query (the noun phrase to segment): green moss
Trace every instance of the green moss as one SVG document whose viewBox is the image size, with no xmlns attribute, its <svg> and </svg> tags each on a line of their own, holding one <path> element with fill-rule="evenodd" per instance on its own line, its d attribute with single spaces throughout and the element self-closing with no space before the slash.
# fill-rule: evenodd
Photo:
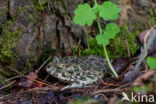
<svg viewBox="0 0 156 104">
<path fill-rule="evenodd" d="M 90 49 L 80 50 L 80 51 L 82 54 L 82 56 L 91 55 L 89 54 L 93 54 L 96 55 L 94 54 L 104 57 L 104 53 L 103 48 L 102 46 L 98 45 L 96 39 L 90 36 L 89 37 L 88 41 L 89 43 Z"/>
<path fill-rule="evenodd" d="M 120 28 L 121 32 L 118 34 L 117 34 L 115 39 L 113 40 L 111 40 L 110 44 L 107 48 L 109 55 L 110 58 L 127 57 L 128 57 L 128 53 L 126 43 L 125 45 L 125 40 L 127 40 L 129 49 L 130 51 L 131 56 L 134 56 L 139 49 L 140 47 L 138 43 L 137 45 L 136 38 L 138 36 L 139 32 L 140 31 L 128 32 L 128 28 L 127 26 L 123 26 L 121 27 Z M 91 55 L 89 54 L 94 54 L 104 57 L 104 54 L 103 47 L 98 45 L 95 38 L 94 38 L 90 36 L 89 35 L 88 43 L 89 41 L 90 49 L 84 49 L 86 50 L 80 49 L 80 51 L 82 56 Z M 77 48 L 73 48 L 73 52 L 77 55 L 78 54 L 78 50 L 75 49 Z"/>
<path fill-rule="evenodd" d="M 0 16 L 6 16 L 6 12 L 7 14 L 8 10 L 2 10 L 4 11 L 0 11 Z"/>
<path fill-rule="evenodd" d="M 5 72 L 3 68 L 0 64 L 0 83 L 4 84 L 7 78 L 6 77 L 8 74 L 6 71 Z"/>
<path fill-rule="evenodd" d="M 149 92 L 151 90 L 147 87 L 149 86 L 143 85 L 141 86 L 133 86 L 132 89 L 133 92 L 138 93 L 144 91 L 145 92 Z"/>
<path fill-rule="evenodd" d="M 151 25 L 154 26 L 156 23 L 156 19 L 152 11 L 152 9 L 150 15 L 150 20 L 149 20 Z"/>
<path fill-rule="evenodd" d="M 64 9 L 66 8 L 65 5 L 64 0 L 61 0 L 61 4 Z"/>
<path fill-rule="evenodd" d="M 48 2 L 48 0 L 39 1 L 37 0 L 33 0 L 33 4 L 36 9 L 36 10 L 41 11 L 45 9 L 45 6 Z"/>
<path fill-rule="evenodd" d="M 136 55 L 136 52 L 140 49 L 140 45 L 138 44 L 136 39 L 140 32 L 136 30 L 133 32 L 127 32 L 129 31 L 127 26 L 123 26 L 119 29 L 121 29 L 121 31 L 117 36 L 116 34 L 116 38 L 113 40 L 111 42 L 108 48 L 109 52 L 109 55 L 112 55 L 110 56 L 114 58 L 119 57 L 128 57 L 128 47 L 129 49 L 130 55 L 132 56 Z M 126 43 L 127 40 L 127 45 Z"/>
<path fill-rule="evenodd" d="M 5 64 L 10 65 L 14 65 L 15 61 L 15 58 L 17 58 L 15 54 L 13 54 L 13 50 L 15 46 L 17 41 L 21 35 L 20 36 L 21 32 L 22 31 L 17 30 L 15 31 L 11 31 L 10 32 L 9 27 L 12 27 L 13 25 L 13 21 L 7 21 L 7 23 L 2 25 L 1 23 L 0 28 L 0 83 L 5 84 L 5 82 L 8 76 L 9 77 L 10 75 L 14 75 L 10 73 L 13 73 L 9 71 L 11 70 L 7 70 L 6 67 L 4 67 Z"/>
<path fill-rule="evenodd" d="M 9 77 L 11 75 L 10 71 L 6 71 L 0 64 L 0 88 L 3 87 L 1 85 L 7 85 L 9 83 L 8 79 L 8 75 Z M 9 86 L 2 90 L 0 91 L 6 94 L 9 92 L 12 87 L 12 85 Z"/>
<path fill-rule="evenodd" d="M 74 100 L 76 101 L 70 102 L 68 103 L 71 104 L 100 104 L 97 100 L 90 98 L 86 96 L 84 96 L 80 97 L 81 98 Z"/>
<path fill-rule="evenodd" d="M 4 62 L 2 63 L 7 62 L 11 62 L 9 61 L 13 60 L 14 56 L 12 53 L 12 49 L 16 44 L 17 39 L 18 41 L 18 37 L 20 33 L 21 32 L 17 30 L 13 32 L 11 32 L 9 31 L 8 26 L 11 26 L 12 24 L 12 22 L 10 21 L 5 25 L 0 25 L 0 62 Z"/>
</svg>

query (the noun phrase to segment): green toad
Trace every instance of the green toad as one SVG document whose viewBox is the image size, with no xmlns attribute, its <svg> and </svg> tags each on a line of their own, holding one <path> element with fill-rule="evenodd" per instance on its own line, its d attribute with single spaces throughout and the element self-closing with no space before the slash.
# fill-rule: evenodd
<svg viewBox="0 0 156 104">
<path fill-rule="evenodd" d="M 46 70 L 49 74 L 63 82 L 69 83 L 69 85 L 61 89 L 63 90 L 73 88 L 81 88 L 88 87 L 96 83 L 101 78 L 109 72 L 109 68 L 107 64 L 106 60 L 98 56 L 93 55 L 89 55 L 91 56 L 77 57 L 69 56 L 64 58 L 56 57 L 53 58 L 53 62 L 49 63 L 46 68 Z"/>
</svg>

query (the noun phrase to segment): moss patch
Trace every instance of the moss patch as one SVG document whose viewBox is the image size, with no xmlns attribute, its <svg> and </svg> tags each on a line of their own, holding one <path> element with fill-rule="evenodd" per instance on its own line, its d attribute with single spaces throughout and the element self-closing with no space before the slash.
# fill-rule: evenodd
<svg viewBox="0 0 156 104">
<path fill-rule="evenodd" d="M 156 23 L 156 19 L 151 9 L 150 16 L 150 20 L 149 20 L 151 25 L 154 26 Z"/>
<path fill-rule="evenodd" d="M 139 34 L 139 31 L 135 30 L 137 31 L 132 32 L 128 32 L 128 28 L 127 26 L 123 26 L 121 27 L 120 28 L 121 32 L 118 34 L 117 34 L 115 39 L 113 40 L 111 40 L 110 44 L 107 48 L 109 55 L 110 58 L 127 57 L 128 57 L 128 53 L 127 48 L 128 45 L 129 50 L 129 51 L 131 55 L 132 56 L 136 55 L 136 52 L 140 49 L 140 45 L 137 43 L 136 38 Z M 90 36 L 89 35 L 88 43 L 89 41 L 90 49 L 84 49 L 86 50 L 80 49 L 80 51 L 82 56 L 91 55 L 89 54 L 94 54 L 104 57 L 104 54 L 103 47 L 98 45 L 95 38 L 94 38 Z M 78 49 L 77 51 L 74 47 L 73 50 L 73 52 L 77 55 L 78 53 Z M 126 47 L 125 41 L 126 40 L 128 44 L 127 46 Z"/>
<path fill-rule="evenodd" d="M 9 31 L 8 26 L 11 26 L 12 24 L 12 22 L 8 22 L 7 25 L 0 25 L 0 62 L 8 62 L 8 61 L 13 59 L 14 56 L 13 55 L 12 50 L 14 46 L 15 46 L 18 39 L 18 37 L 20 33 L 21 32 L 17 30 L 13 32 L 11 32 Z"/>
<path fill-rule="evenodd" d="M 128 48 L 131 56 L 135 56 L 137 51 L 140 49 L 140 45 L 137 43 L 137 39 L 136 39 L 140 32 L 136 30 L 133 32 L 128 32 L 129 30 L 127 26 L 123 26 L 121 27 L 121 31 L 117 36 L 116 34 L 116 38 L 110 42 L 110 44 L 108 48 L 109 52 L 109 56 L 110 54 L 112 58 L 123 57 L 128 57 Z"/>
<path fill-rule="evenodd" d="M 2 66 L 6 65 L 5 64 L 9 65 L 13 65 L 15 57 L 15 55 L 13 53 L 13 48 L 15 47 L 16 43 L 19 38 L 21 32 L 18 30 L 14 31 L 10 31 L 9 28 L 9 27 L 13 25 L 13 22 L 12 21 L 8 21 L 5 25 L 0 25 L 0 83 L 4 83 L 6 78 L 7 77 L 11 75 L 11 72 L 6 70 L 6 68 Z"/>
<path fill-rule="evenodd" d="M 46 5 L 48 2 L 48 0 L 39 1 L 37 0 L 33 0 L 33 4 L 36 10 L 41 11 L 43 11 L 44 10 Z"/>
</svg>

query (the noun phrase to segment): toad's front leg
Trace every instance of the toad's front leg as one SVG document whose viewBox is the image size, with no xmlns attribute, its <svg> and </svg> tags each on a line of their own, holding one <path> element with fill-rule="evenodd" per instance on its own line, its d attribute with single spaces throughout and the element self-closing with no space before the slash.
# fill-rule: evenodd
<svg viewBox="0 0 156 104">
<path fill-rule="evenodd" d="M 77 80 L 70 84 L 66 86 L 61 89 L 62 91 L 67 89 L 80 88 L 90 87 L 94 84 L 97 83 L 97 82 L 99 78 L 98 76 L 92 76 L 94 75 L 90 76 L 92 75 L 86 77 L 82 77 L 78 80 Z"/>
</svg>

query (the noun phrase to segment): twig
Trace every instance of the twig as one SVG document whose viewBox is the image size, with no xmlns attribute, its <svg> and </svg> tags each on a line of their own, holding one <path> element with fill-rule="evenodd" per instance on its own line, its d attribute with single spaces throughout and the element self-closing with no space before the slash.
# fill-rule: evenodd
<svg viewBox="0 0 156 104">
<path fill-rule="evenodd" d="M 12 77 L 6 80 L 6 82 L 20 77 L 22 76 L 15 76 L 13 77 Z"/>
<path fill-rule="evenodd" d="M 101 93 L 107 93 L 110 92 L 108 93 L 113 92 L 121 92 L 125 91 L 125 89 L 121 89 L 115 88 L 117 89 L 108 89 L 100 90 L 90 93 L 93 95 Z"/>
<path fill-rule="evenodd" d="M 127 83 L 118 87 L 120 89 L 127 87 L 131 87 L 131 84 L 133 83 Z"/>
<path fill-rule="evenodd" d="M 76 49 L 77 51 L 80 45 L 81 41 L 80 39 L 76 47 Z"/>
<path fill-rule="evenodd" d="M 6 95 L 0 96 L 0 100 L 1 100 L 7 97 L 12 96 L 13 96 L 13 94 L 10 94 Z"/>
<path fill-rule="evenodd" d="M 0 90 L 4 89 L 15 83 L 17 81 L 13 81 L 8 84 L 2 87 L 0 87 Z"/>
<path fill-rule="evenodd" d="M 53 57 L 51 56 L 38 68 L 38 73 L 42 67 Z M 36 72 L 36 74 L 37 74 L 37 73 Z"/>
<path fill-rule="evenodd" d="M 55 89 L 56 87 L 43 82 L 39 81 L 35 79 L 24 75 L 13 68 L 9 66 L 7 66 L 8 68 L 14 71 L 20 75 L 22 75 L 24 77 L 28 78 L 29 80 L 37 82 L 50 87 Z"/>
<path fill-rule="evenodd" d="M 128 56 L 129 57 L 131 57 L 130 51 L 127 39 L 126 38 L 125 43 L 127 48 Z"/>
<path fill-rule="evenodd" d="M 34 87 L 36 88 L 29 89 L 25 91 L 21 92 L 23 93 L 21 94 L 30 92 L 35 91 L 48 90 L 54 90 L 52 88 L 48 87 Z M 58 91 L 60 89 L 58 88 L 56 91 Z"/>
<path fill-rule="evenodd" d="M 49 73 L 44 79 L 45 80 L 47 80 L 50 75 Z"/>
</svg>

